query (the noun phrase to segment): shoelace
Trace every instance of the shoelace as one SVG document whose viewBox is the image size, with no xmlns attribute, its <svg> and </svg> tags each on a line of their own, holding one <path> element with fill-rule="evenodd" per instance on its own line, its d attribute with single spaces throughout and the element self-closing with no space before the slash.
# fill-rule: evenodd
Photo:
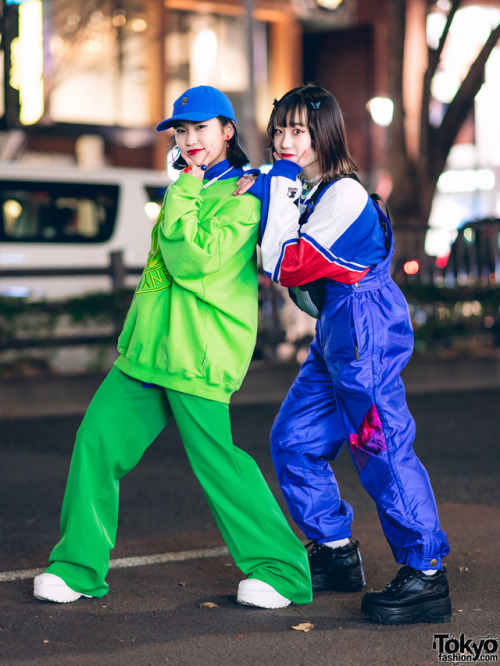
<svg viewBox="0 0 500 666">
<path fill-rule="evenodd" d="M 310 551 L 310 555 L 311 554 L 321 551 L 321 545 L 316 543 L 314 540 L 311 541 L 305 544 L 306 551 L 311 546 L 313 546 Z"/>
<path fill-rule="evenodd" d="M 387 584 L 386 589 L 397 590 L 404 584 L 413 578 L 419 572 L 409 567 L 403 567 L 397 574 L 395 578 L 391 582 Z"/>
</svg>

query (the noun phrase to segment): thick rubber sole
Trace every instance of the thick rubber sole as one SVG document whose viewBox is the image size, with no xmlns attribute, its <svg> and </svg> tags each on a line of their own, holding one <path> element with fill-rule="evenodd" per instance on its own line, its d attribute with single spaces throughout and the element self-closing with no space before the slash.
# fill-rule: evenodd
<svg viewBox="0 0 500 666">
<path fill-rule="evenodd" d="M 441 623 L 450 622 L 452 615 L 451 599 L 447 598 L 429 601 L 415 605 L 398 608 L 390 608 L 369 604 L 362 603 L 361 611 L 367 615 L 371 621 L 381 624 L 410 624 L 423 622 L 428 623 Z"/>
<path fill-rule="evenodd" d="M 73 590 L 58 576 L 48 573 L 43 573 L 36 576 L 34 580 L 34 597 L 39 600 L 55 603 L 70 603 L 76 601 L 81 598 L 91 598 L 90 596 Z"/>
<path fill-rule="evenodd" d="M 248 606 L 267 609 L 276 609 L 288 607 L 292 602 L 280 594 L 269 585 L 256 579 L 247 579 L 240 582 L 237 594 L 237 603 Z"/>
<path fill-rule="evenodd" d="M 357 567 L 340 569 L 336 572 L 328 574 L 320 573 L 311 573 L 313 591 L 326 591 L 355 592 L 360 591 L 366 584 L 364 573 L 361 565 Z"/>
</svg>

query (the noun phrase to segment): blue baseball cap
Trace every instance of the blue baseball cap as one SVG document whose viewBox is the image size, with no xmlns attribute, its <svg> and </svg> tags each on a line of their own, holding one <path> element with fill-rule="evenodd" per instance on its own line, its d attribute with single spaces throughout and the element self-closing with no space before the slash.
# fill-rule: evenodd
<svg viewBox="0 0 500 666">
<path fill-rule="evenodd" d="M 228 97 L 222 91 L 210 86 L 197 86 L 189 89 L 185 92 L 174 102 L 173 109 L 173 115 L 169 118 L 161 122 L 157 125 L 156 130 L 160 132 L 170 128 L 178 121 L 199 121 L 208 120 L 222 115 L 236 123 L 235 113 L 232 105 Z"/>
</svg>

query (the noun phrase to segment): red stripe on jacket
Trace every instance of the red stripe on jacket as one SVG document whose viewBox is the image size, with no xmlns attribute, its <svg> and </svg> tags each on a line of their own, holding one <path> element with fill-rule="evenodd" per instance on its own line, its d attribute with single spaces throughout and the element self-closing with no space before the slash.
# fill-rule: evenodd
<svg viewBox="0 0 500 666">
<path fill-rule="evenodd" d="M 358 271 L 349 270 L 342 266 L 328 260 L 309 243 L 303 240 L 286 246 L 280 268 L 279 283 L 286 287 L 297 286 L 305 284 L 320 278 L 328 278 L 346 284 L 354 284 L 363 278 L 368 273 L 369 268 Z"/>
</svg>

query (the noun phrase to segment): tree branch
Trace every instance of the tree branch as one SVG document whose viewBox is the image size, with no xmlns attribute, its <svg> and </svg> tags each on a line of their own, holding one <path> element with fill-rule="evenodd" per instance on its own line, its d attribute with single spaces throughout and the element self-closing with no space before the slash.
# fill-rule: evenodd
<svg viewBox="0 0 500 666">
<path fill-rule="evenodd" d="M 462 3 L 462 0 L 453 0 L 452 5 L 448 14 L 445 26 L 441 35 L 440 38 L 437 49 L 430 49 L 433 54 L 432 61 L 430 58 L 428 63 L 432 63 L 432 69 L 429 67 L 431 78 L 434 76 L 442 54 L 446 40 L 456 13 Z"/>
<path fill-rule="evenodd" d="M 435 74 L 440 61 L 444 46 L 454 18 L 463 0 L 454 0 L 448 14 L 445 26 L 439 40 L 438 47 L 435 49 L 428 47 L 428 66 L 424 75 L 421 110 L 420 125 L 420 152 L 422 165 L 426 168 L 429 158 L 428 150 L 429 142 L 429 138 L 433 133 L 429 121 L 429 110 L 431 95 L 431 90 L 432 80 Z"/>
<path fill-rule="evenodd" d="M 433 146 L 429 146 L 433 159 L 432 166 L 436 173 L 440 173 L 444 167 L 448 155 L 459 131 L 469 112 L 473 108 L 474 100 L 484 81 L 484 71 L 486 63 L 492 51 L 500 38 L 500 23 L 491 33 L 471 67 L 466 77 L 448 107 L 440 127 L 436 133 L 436 141 Z"/>
</svg>

